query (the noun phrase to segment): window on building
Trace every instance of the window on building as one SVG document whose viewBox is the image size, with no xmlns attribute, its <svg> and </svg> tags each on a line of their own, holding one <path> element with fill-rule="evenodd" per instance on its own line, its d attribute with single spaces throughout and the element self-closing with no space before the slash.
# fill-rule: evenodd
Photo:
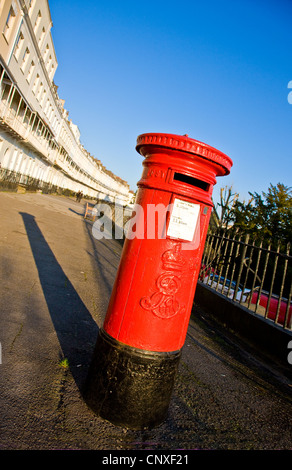
<svg viewBox="0 0 292 470">
<path fill-rule="evenodd" d="M 38 87 L 38 85 L 40 78 L 39 74 L 37 74 L 34 82 L 32 90 L 35 95 Z"/>
<path fill-rule="evenodd" d="M 27 80 L 29 84 L 30 82 L 35 68 L 35 64 L 34 61 L 32 61 L 27 75 Z"/>
<path fill-rule="evenodd" d="M 44 113 L 47 115 L 49 107 L 50 107 L 50 103 L 49 99 L 47 99 L 46 106 L 44 108 Z"/>
<path fill-rule="evenodd" d="M 52 118 L 52 114 L 53 116 L 54 110 L 52 106 L 50 107 L 49 116 L 50 121 Z"/>
<path fill-rule="evenodd" d="M 55 71 L 55 67 L 54 64 L 52 64 L 51 69 L 49 73 L 49 76 L 50 80 L 53 80 L 54 75 Z"/>
<path fill-rule="evenodd" d="M 15 12 L 12 6 L 11 6 L 7 17 L 5 25 L 3 30 L 3 34 L 7 41 L 9 40 L 10 33 L 15 20 Z"/>
<path fill-rule="evenodd" d="M 34 29 L 35 34 L 37 30 L 40 23 L 42 17 L 41 12 L 39 9 L 38 14 L 35 22 Z"/>
<path fill-rule="evenodd" d="M 20 32 L 18 36 L 14 51 L 14 55 L 17 61 L 18 61 L 22 48 L 24 40 L 24 37 L 22 32 Z"/>
<path fill-rule="evenodd" d="M 41 47 L 41 45 L 45 36 L 45 29 L 43 26 L 39 40 L 39 47 Z"/>
<path fill-rule="evenodd" d="M 52 56 L 50 55 L 46 64 L 46 68 L 49 75 L 51 67 L 52 61 Z"/>
<path fill-rule="evenodd" d="M 37 94 L 37 98 L 39 101 L 42 94 L 43 88 L 43 84 L 41 81 L 40 86 Z"/>
<path fill-rule="evenodd" d="M 27 47 L 24 52 L 22 60 L 21 69 L 24 74 L 26 66 L 26 65 L 28 62 L 30 52 L 28 48 L 29 47 Z"/>
<path fill-rule="evenodd" d="M 35 0 L 29 0 L 28 7 L 28 11 L 30 11 L 33 6 L 35 2 Z"/>
<path fill-rule="evenodd" d="M 42 107 L 45 100 L 46 95 L 46 91 L 44 88 L 40 101 L 40 104 Z"/>
<path fill-rule="evenodd" d="M 49 52 L 49 46 L 47 43 L 44 55 L 44 61 L 46 61 L 47 56 Z"/>
</svg>

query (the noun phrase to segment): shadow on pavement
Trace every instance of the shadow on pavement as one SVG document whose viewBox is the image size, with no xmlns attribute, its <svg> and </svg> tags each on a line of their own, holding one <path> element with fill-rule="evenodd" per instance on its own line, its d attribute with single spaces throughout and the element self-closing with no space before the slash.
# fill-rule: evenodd
<svg viewBox="0 0 292 470">
<path fill-rule="evenodd" d="M 120 259 L 122 246 L 114 239 L 95 239 L 92 233 L 92 223 L 85 219 L 85 232 L 90 242 L 90 251 L 87 253 L 92 257 L 92 261 L 94 268 L 94 270 L 100 290 L 108 302 L 110 298 Z"/>
<path fill-rule="evenodd" d="M 43 292 L 48 308 L 60 345 L 62 352 L 60 359 L 66 358 L 68 360 L 71 373 L 80 391 L 82 391 L 87 372 L 98 333 L 98 328 L 90 313 L 76 291 L 61 267 L 43 235 L 35 220 L 35 217 L 27 213 L 20 212 L 24 223 L 31 248 L 39 275 L 39 277 Z"/>
<path fill-rule="evenodd" d="M 68 209 L 69 211 L 74 213 L 80 216 L 83 216 L 84 215 L 83 211 L 81 212 L 76 211 L 69 207 Z"/>
</svg>

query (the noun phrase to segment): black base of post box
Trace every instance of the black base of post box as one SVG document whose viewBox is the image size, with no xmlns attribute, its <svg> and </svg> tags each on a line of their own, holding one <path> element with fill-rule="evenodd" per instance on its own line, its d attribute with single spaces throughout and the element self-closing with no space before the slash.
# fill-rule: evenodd
<svg viewBox="0 0 292 470">
<path fill-rule="evenodd" d="M 116 425 L 138 430 L 154 428 L 164 421 L 167 415 L 181 353 L 181 351 L 169 352 L 154 352 L 133 348 L 122 343 L 109 336 L 102 328 L 99 333 L 85 387 L 84 393 L 87 404 L 96 414 Z"/>
</svg>

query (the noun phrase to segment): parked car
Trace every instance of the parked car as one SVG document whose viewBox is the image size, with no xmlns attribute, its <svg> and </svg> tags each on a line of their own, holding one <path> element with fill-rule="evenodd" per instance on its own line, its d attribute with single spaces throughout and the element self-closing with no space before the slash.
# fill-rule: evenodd
<svg viewBox="0 0 292 470">
<path fill-rule="evenodd" d="M 272 320 L 276 319 L 277 310 L 279 302 L 279 296 L 272 294 L 271 296 L 268 313 L 267 317 Z M 288 304 L 288 300 L 284 298 L 281 298 L 279 314 L 278 318 L 278 322 L 283 325 L 284 323 Z M 265 291 L 261 291 L 260 299 L 259 304 L 265 308 L 267 308 L 268 303 L 269 293 Z M 251 302 L 252 304 L 256 304 L 258 300 L 259 288 L 255 288 L 252 293 Z M 292 305 L 290 304 L 289 308 L 287 326 L 291 326 Z"/>
<path fill-rule="evenodd" d="M 224 295 L 231 299 L 233 299 L 236 286 L 236 282 L 225 278 L 222 276 L 220 277 L 216 274 L 212 273 L 204 277 L 203 282 Z M 243 287 L 239 285 L 235 300 L 241 301 L 241 303 L 248 302 L 251 295 L 251 304 L 255 305 L 257 303 L 259 292 L 259 287 L 256 287 L 251 293 L 250 289 L 245 289 L 243 292 Z M 272 294 L 271 296 L 267 318 L 275 321 L 276 317 L 279 300 L 279 296 Z M 284 325 L 285 317 L 288 304 L 288 300 L 284 298 L 281 298 L 279 314 L 278 319 L 278 323 Z M 268 304 L 269 292 L 261 291 L 259 305 L 266 309 Z M 288 327 L 292 328 L 292 304 L 290 304 L 289 308 L 287 324 Z"/>
<path fill-rule="evenodd" d="M 236 286 L 236 282 L 234 281 L 231 282 L 229 279 L 225 279 L 222 275 L 220 278 L 217 274 L 211 273 L 210 276 L 205 276 L 203 283 L 204 283 L 215 289 L 219 292 L 231 299 L 233 299 Z M 247 296 L 250 292 L 250 289 L 245 289 L 243 292 L 243 286 L 239 285 L 236 296 L 236 300 L 240 301 L 245 302 Z"/>
</svg>

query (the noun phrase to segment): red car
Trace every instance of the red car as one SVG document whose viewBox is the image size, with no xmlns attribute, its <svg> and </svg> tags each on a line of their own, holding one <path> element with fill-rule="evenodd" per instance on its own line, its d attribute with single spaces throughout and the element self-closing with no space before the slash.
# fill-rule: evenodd
<svg viewBox="0 0 292 470">
<path fill-rule="evenodd" d="M 267 317 L 272 320 L 276 319 L 277 310 L 279 301 L 279 296 L 272 294 L 271 296 L 268 313 Z M 281 300 L 278 319 L 278 323 L 283 325 L 284 323 L 287 309 L 288 300 L 283 298 Z M 268 303 L 269 293 L 265 291 L 261 291 L 260 302 L 258 303 L 266 309 Z M 259 291 L 257 290 L 254 290 L 251 301 L 252 305 L 257 303 Z M 287 326 L 291 328 L 292 303 L 289 307 Z"/>
</svg>

